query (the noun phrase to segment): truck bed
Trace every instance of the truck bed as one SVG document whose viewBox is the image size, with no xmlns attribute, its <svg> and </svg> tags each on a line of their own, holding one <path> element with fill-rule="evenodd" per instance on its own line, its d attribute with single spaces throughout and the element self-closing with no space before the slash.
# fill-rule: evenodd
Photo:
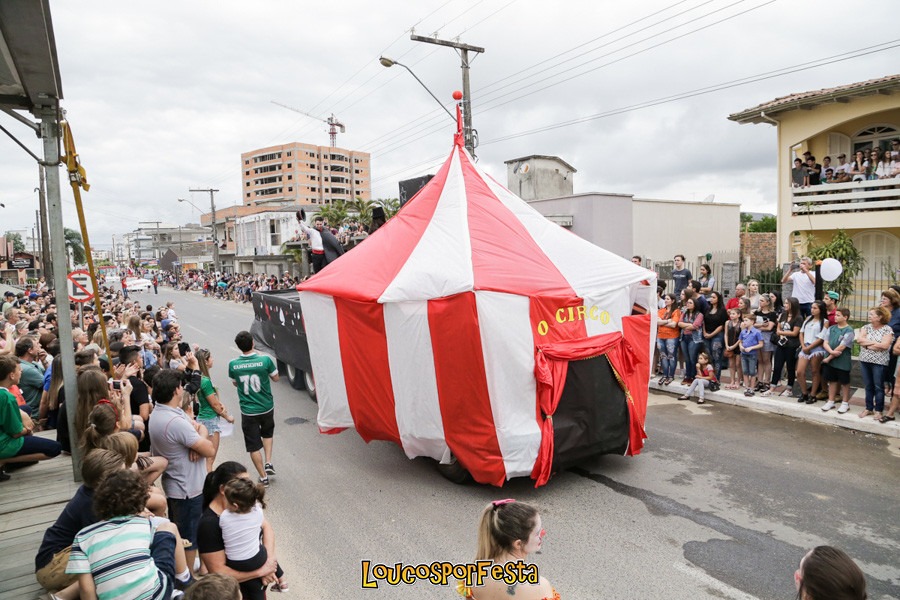
<svg viewBox="0 0 900 600">
<path fill-rule="evenodd" d="M 311 372 L 308 342 L 303 322 L 299 294 L 296 290 L 276 290 L 278 291 L 254 292 L 252 296 L 254 319 L 250 330 L 256 345 L 260 350 L 270 353 L 280 362 L 291 365 L 303 372 Z"/>
</svg>

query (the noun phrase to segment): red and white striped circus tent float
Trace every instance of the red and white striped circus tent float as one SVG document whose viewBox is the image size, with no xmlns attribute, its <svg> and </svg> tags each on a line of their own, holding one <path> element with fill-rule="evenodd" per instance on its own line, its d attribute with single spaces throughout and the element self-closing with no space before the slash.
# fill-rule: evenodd
<svg viewBox="0 0 900 600">
<path fill-rule="evenodd" d="M 457 137 L 451 154 L 434 178 L 391 219 L 365 241 L 298 287 L 318 395 L 318 426 L 328 434 L 352 427 L 366 440 L 388 440 L 399 444 L 410 458 L 424 455 L 445 463 L 455 459 L 479 482 L 501 486 L 509 477 L 530 476 L 541 486 L 553 472 L 594 455 L 613 452 L 634 455 L 643 445 L 652 342 L 655 338 L 655 275 L 551 223 L 475 165 Z"/>
</svg>

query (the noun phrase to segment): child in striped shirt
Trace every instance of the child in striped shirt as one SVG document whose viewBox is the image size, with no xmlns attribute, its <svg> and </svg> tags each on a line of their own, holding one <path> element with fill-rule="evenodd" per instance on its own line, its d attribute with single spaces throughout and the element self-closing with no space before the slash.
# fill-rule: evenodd
<svg viewBox="0 0 900 600">
<path fill-rule="evenodd" d="M 136 470 L 124 469 L 111 473 L 94 492 L 94 512 L 101 521 L 80 530 L 74 539 L 66 572 L 78 575 L 82 597 L 102 600 L 128 598 L 147 600 L 169 600 L 173 595 L 177 573 L 179 582 L 189 582 L 190 578 L 177 528 L 173 523 L 141 516 L 149 495 L 147 484 Z"/>
</svg>

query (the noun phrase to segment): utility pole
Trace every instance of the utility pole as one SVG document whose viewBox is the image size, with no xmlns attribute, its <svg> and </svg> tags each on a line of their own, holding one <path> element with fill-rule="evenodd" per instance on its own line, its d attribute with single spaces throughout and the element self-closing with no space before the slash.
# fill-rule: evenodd
<svg viewBox="0 0 900 600">
<path fill-rule="evenodd" d="M 469 52 L 477 53 L 484 53 L 484 48 L 447 40 L 442 40 L 435 37 L 429 37 L 412 34 L 410 40 L 450 47 L 459 51 L 460 56 L 463 81 L 463 98 L 462 102 L 464 125 L 464 133 L 465 145 L 469 153 L 474 157 L 477 133 L 472 127 L 471 97 L 470 92 L 469 71 L 470 67 Z"/>
<path fill-rule="evenodd" d="M 60 344 L 68 423 L 59 423 L 60 428 L 68 426 L 71 440 L 78 440 L 82 432 L 75 430 L 75 416 L 78 411 L 78 401 L 70 304 L 68 300 L 67 273 L 65 267 L 67 254 L 65 244 L 60 188 L 59 166 L 60 162 L 59 148 L 60 140 L 58 107 L 56 99 L 51 99 L 55 104 L 38 108 L 35 113 L 41 119 L 40 134 L 43 144 L 43 163 L 46 167 L 47 207 L 51 245 L 51 261 L 57 266 L 53 270 L 53 285 L 56 295 L 58 319 L 57 324 L 57 332 Z M 73 476 L 76 482 L 81 481 L 81 461 L 82 455 L 80 445 L 73 443 L 71 450 Z"/>
<path fill-rule="evenodd" d="M 40 227 L 41 251 L 42 274 L 44 277 L 49 286 L 53 280 L 52 262 L 50 259 L 51 254 L 50 249 L 50 239 L 48 227 L 47 198 L 45 191 L 45 170 L 43 165 L 39 164 L 39 180 L 40 184 L 39 189 Z"/>
<path fill-rule="evenodd" d="M 217 233 L 216 215 L 216 211 L 214 199 L 214 194 L 220 190 L 216 189 L 208 188 L 206 189 L 190 189 L 189 192 L 200 192 L 209 193 L 210 197 L 211 215 L 211 221 L 214 247 L 213 245 L 213 254 L 214 272 L 220 272 L 219 255 L 219 249 Z"/>
</svg>

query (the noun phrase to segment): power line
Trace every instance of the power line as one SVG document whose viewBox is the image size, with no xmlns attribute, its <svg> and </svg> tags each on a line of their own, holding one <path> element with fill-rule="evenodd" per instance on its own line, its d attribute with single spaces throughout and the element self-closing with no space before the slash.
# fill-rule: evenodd
<svg viewBox="0 0 900 600">
<path fill-rule="evenodd" d="M 499 107 L 532 95 L 550 88 L 627 59 L 709 28 L 775 2 L 776 0 L 769 0 L 764 3 L 700 27 L 650 46 L 564 79 L 549 84 L 536 90 L 514 97 L 504 102 L 499 103 L 495 101 L 537 84 L 531 84 L 488 101 L 479 111 L 479 115 Z M 372 152 L 377 152 L 377 156 L 383 156 L 413 142 L 428 136 L 440 130 L 440 125 L 416 138 L 396 140 L 393 145 L 387 145 Z M 561 73 L 568 72 L 621 50 L 619 49 L 566 70 Z M 685 24 L 690 23 L 745 1 L 739 1 L 701 16 Z M 674 27 L 639 41 L 628 44 L 625 48 L 644 42 L 676 28 Z"/>
<path fill-rule="evenodd" d="M 834 55 L 749 76 L 646 101 L 591 115 L 515 133 L 482 142 L 481 145 L 488 145 L 571 126 L 673 102 L 729 89 L 846 61 L 897 48 L 900 48 L 900 38 Z M 433 162 L 433 158 L 415 164 L 373 180 L 373 185 L 401 173 L 415 169 L 419 166 Z"/>
<path fill-rule="evenodd" d="M 598 40 L 609 36 L 662 13 L 688 1 L 689 0 L 680 0 L 673 4 L 655 12 L 618 27 L 598 37 L 578 45 L 539 62 L 525 69 L 519 71 L 485 86 L 479 91 L 491 88 L 498 83 L 511 78 L 523 72 L 528 71 L 549 61 L 574 51 Z M 431 110 L 406 125 L 402 126 L 399 131 L 411 128 L 417 132 L 438 120 L 442 120 L 442 116 L 439 111 Z M 398 130 L 392 130 L 360 146 L 364 148 L 374 145 L 370 151 L 376 152 L 382 149 L 378 147 L 386 143 L 375 144 L 385 138 L 397 134 Z M 710 3 L 716 0 L 708 0 L 703 3 L 669 17 L 668 19 L 676 18 L 690 11 Z M 634 35 L 642 31 L 660 24 L 660 22 L 656 22 L 635 32 L 629 34 L 620 39 Z M 583 53 L 557 64 L 562 64 L 585 54 Z M 504 89 L 514 84 L 509 84 L 499 89 Z"/>
<path fill-rule="evenodd" d="M 778 77 L 837 63 L 900 47 L 900 39 L 880 44 L 829 57 L 743 78 L 692 90 L 631 105 L 599 113 L 504 136 L 483 142 L 486 145 L 570 126 L 655 106 L 750 84 Z M 887 44 L 894 44 L 882 48 Z"/>
</svg>

